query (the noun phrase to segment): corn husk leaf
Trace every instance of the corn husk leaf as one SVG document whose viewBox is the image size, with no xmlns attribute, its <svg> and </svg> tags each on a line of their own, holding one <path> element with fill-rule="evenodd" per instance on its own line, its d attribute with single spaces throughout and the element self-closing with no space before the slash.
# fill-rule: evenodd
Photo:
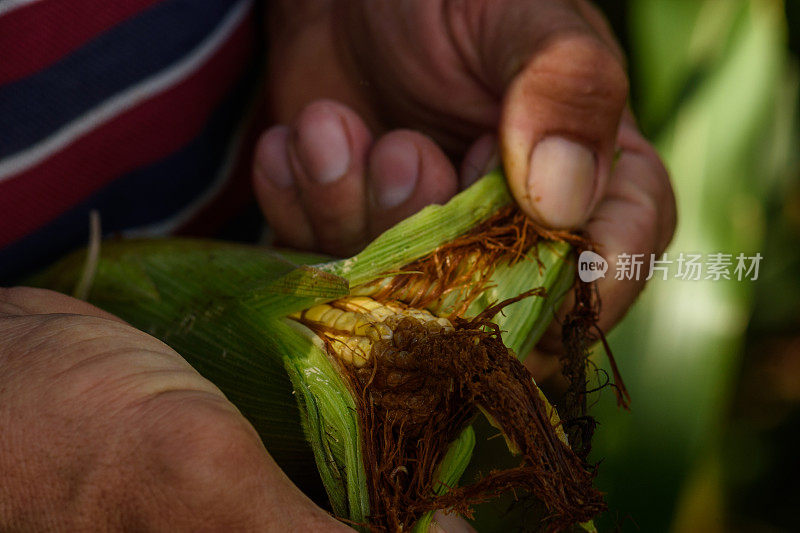
<svg viewBox="0 0 800 533">
<path fill-rule="evenodd" d="M 355 257 L 336 261 L 311 254 L 284 252 L 227 243 L 195 240 L 105 241 L 87 299 L 166 342 L 223 391 L 255 427 L 271 455 L 292 480 L 317 501 L 323 501 L 320 480 L 333 513 L 358 525 L 369 522 L 369 500 L 361 454 L 358 421 L 351 394 L 314 333 L 285 316 L 313 305 L 347 296 L 351 288 L 386 276 L 473 228 L 512 201 L 500 171 L 490 174 L 443 206 L 430 206 L 385 232 Z M 545 242 L 530 252 L 530 260 L 496 266 L 489 289 L 469 307 L 469 314 L 538 286 L 547 288 L 547 298 L 529 298 L 509 306 L 495 320 L 504 330 L 504 342 L 517 353 L 524 355 L 542 334 L 559 299 L 572 282 L 568 244 Z M 456 485 L 471 457 L 476 437 L 468 427 L 450 447 L 438 470 L 439 491 Z M 70 293 L 83 269 L 84 254 L 80 252 L 66 258 L 33 280 L 34 284 Z M 430 513 L 419 522 L 421 527 L 430 522 Z"/>
</svg>

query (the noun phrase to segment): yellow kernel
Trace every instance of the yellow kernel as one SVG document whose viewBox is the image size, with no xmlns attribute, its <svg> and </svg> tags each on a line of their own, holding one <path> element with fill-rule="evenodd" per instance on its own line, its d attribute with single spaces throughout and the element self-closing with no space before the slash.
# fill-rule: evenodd
<svg viewBox="0 0 800 533">
<path fill-rule="evenodd" d="M 319 320 L 320 322 L 329 327 L 333 327 L 336 321 L 344 312 L 343 310 L 332 307 L 324 313 Z"/>
<path fill-rule="evenodd" d="M 356 318 L 356 322 L 353 327 L 352 331 L 354 335 L 362 336 L 366 336 L 368 330 L 373 329 L 373 322 L 367 318 L 367 316 L 362 314 L 358 314 Z"/>
<path fill-rule="evenodd" d="M 334 328 L 339 330 L 351 332 L 354 328 L 357 322 L 359 315 L 353 312 L 345 311 L 337 318 L 333 326 Z"/>
<path fill-rule="evenodd" d="M 370 311 L 380 306 L 381 304 L 371 298 L 364 296 L 357 296 L 355 297 L 347 298 L 340 300 L 342 305 L 349 310 L 356 311 Z"/>
<path fill-rule="evenodd" d="M 314 322 L 320 322 L 322 316 L 329 310 L 333 308 L 329 305 L 325 304 L 314 306 L 306 310 L 302 315 L 304 319 Z"/>
</svg>

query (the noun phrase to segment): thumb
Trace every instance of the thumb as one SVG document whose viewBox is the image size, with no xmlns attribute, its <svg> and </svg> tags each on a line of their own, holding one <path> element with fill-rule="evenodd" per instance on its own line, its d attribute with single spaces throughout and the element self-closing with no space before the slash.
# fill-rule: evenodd
<svg viewBox="0 0 800 533">
<path fill-rule="evenodd" d="M 501 153 L 512 192 L 524 211 L 538 222 L 553 228 L 574 228 L 583 224 L 602 195 L 609 177 L 614 155 L 616 134 L 628 91 L 628 83 L 620 56 L 579 14 L 562 8 L 552 15 L 560 21 L 536 35 L 528 35 L 523 28 L 508 37 L 524 44 L 504 49 L 499 59 L 500 75 L 505 86 L 499 132 Z M 538 18 L 544 15 L 540 12 L 531 14 Z"/>
</svg>

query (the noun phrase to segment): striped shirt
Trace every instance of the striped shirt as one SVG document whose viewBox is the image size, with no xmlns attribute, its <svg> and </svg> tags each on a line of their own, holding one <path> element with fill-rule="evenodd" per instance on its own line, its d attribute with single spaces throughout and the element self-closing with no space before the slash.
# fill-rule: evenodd
<svg viewBox="0 0 800 533">
<path fill-rule="evenodd" d="M 254 0 L 0 0 L 0 284 L 14 281 L 88 241 L 88 212 L 98 209 L 105 234 L 148 236 L 172 233 L 213 234 L 251 202 L 248 177 L 253 138 L 260 124 L 255 124 L 261 36 Z"/>
</svg>

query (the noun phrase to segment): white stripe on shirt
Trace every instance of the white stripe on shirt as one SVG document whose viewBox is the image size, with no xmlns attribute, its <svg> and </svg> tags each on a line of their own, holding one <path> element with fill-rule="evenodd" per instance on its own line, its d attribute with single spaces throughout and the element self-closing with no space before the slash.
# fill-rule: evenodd
<svg viewBox="0 0 800 533">
<path fill-rule="evenodd" d="M 247 16 L 253 0 L 240 0 L 221 21 L 217 28 L 181 61 L 149 77 L 102 102 L 73 121 L 63 126 L 39 142 L 0 161 L 0 182 L 27 170 L 113 118 L 177 84 L 202 67 L 207 61 L 227 40 Z"/>
<path fill-rule="evenodd" d="M 42 0 L 5 0 L 0 3 L 0 17 L 24 6 L 35 3 Z"/>
</svg>

